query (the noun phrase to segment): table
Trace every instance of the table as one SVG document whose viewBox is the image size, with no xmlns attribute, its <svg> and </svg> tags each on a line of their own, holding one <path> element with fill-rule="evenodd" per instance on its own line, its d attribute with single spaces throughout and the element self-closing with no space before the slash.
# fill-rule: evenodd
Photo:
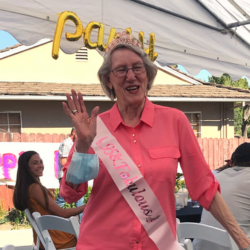
<svg viewBox="0 0 250 250">
<path fill-rule="evenodd" d="M 191 207 L 191 203 L 188 203 L 188 206 L 186 206 L 183 208 L 179 210 L 176 210 L 176 216 L 180 221 L 181 222 L 194 222 L 199 223 L 201 219 L 201 215 L 203 207 L 201 206 L 197 208 L 195 208 Z"/>
</svg>

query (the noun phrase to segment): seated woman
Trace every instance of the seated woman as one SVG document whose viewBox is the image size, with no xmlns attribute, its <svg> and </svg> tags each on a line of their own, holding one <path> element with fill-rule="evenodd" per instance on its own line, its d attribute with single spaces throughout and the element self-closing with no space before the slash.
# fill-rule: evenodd
<svg viewBox="0 0 250 250">
<path fill-rule="evenodd" d="M 48 189 L 41 184 L 39 177 L 43 175 L 44 166 L 42 160 L 37 152 L 33 151 L 27 151 L 22 154 L 19 158 L 18 163 L 18 167 L 16 184 L 13 199 L 14 206 L 19 210 L 23 211 L 27 208 L 32 212 L 38 212 L 42 215 L 54 215 L 66 218 L 82 213 L 85 207 L 85 205 L 76 208 L 64 209 L 57 205 L 54 200 L 54 196 L 50 193 Z M 75 246 L 77 241 L 74 235 L 58 231 L 53 230 L 49 230 L 50 235 L 54 244 L 57 249 L 69 248 Z M 36 243 L 37 236 L 33 229 L 34 241 Z M 39 248 L 44 249 L 41 243 Z"/>
</svg>

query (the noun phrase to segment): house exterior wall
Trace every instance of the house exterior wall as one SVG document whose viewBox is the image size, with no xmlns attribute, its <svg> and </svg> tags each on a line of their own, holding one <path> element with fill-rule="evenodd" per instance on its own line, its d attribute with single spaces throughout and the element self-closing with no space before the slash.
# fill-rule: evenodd
<svg viewBox="0 0 250 250">
<path fill-rule="evenodd" d="M 56 61 L 51 57 L 52 47 L 52 43 L 48 43 L 43 45 L 30 49 L 21 53 L 17 54 L 1 59 L 0 60 L 0 73 L 1 77 L 0 81 L 13 82 L 38 82 L 61 83 L 94 83 L 99 84 L 99 81 L 97 77 L 97 73 L 103 61 L 103 57 L 95 50 L 88 50 L 88 61 L 76 61 L 75 54 L 66 54 L 60 50 L 59 57 Z M 189 85 L 191 84 L 168 74 L 161 70 L 159 70 L 154 84 L 166 84 Z"/>
<path fill-rule="evenodd" d="M 217 102 L 209 102 L 211 103 L 205 102 L 175 102 L 169 103 L 171 102 L 164 103 L 160 102 L 156 104 L 172 107 L 179 109 L 184 112 L 201 112 L 201 126 L 202 138 L 234 138 L 234 116 L 233 107 L 234 103 L 232 102 L 223 103 Z"/>
<path fill-rule="evenodd" d="M 68 134 L 72 126 L 70 119 L 65 115 L 60 101 L 0 101 L 0 111 L 21 111 L 22 117 L 22 133 L 59 133 Z M 213 102 L 209 103 L 201 102 L 157 102 L 158 105 L 167 106 L 179 109 L 184 112 L 201 112 L 201 126 L 202 138 L 234 138 L 233 106 L 233 103 L 217 103 Z M 111 108 L 114 102 L 109 101 L 86 101 L 85 104 L 89 112 L 96 106 L 100 106 L 100 112 L 103 112 Z"/>
</svg>

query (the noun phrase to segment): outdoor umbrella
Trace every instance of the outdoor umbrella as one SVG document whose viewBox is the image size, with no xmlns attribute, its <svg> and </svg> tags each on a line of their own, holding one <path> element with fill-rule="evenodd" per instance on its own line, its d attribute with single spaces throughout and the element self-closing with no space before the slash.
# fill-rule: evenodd
<svg viewBox="0 0 250 250">
<path fill-rule="evenodd" d="M 81 19 L 84 29 L 89 22 L 94 21 L 103 23 L 105 27 L 105 42 L 107 39 L 110 28 L 114 27 L 118 32 L 130 27 L 134 36 L 138 37 L 138 32 L 143 31 L 145 35 L 145 41 L 149 40 L 149 33 L 155 33 L 155 50 L 158 54 L 157 61 L 162 65 L 181 64 L 193 75 L 198 74 L 201 69 L 205 69 L 215 76 L 219 76 L 224 73 L 228 73 L 235 80 L 243 76 L 250 78 L 250 39 L 249 26 L 250 4 L 245 0 L 167 0 L 153 0 L 149 1 L 129 0 L 74 0 L 70 1 L 62 0 L 0 0 L 0 29 L 10 32 L 21 44 L 30 45 L 43 38 L 53 39 L 59 12 L 72 11 Z M 69 42 L 63 36 L 61 43 L 61 49 L 66 53 L 74 53 L 84 45 L 82 38 L 76 42 Z M 67 21 L 63 33 L 67 32 L 75 33 L 75 26 L 72 21 Z M 91 40 L 96 41 L 96 33 L 94 30 Z"/>
</svg>

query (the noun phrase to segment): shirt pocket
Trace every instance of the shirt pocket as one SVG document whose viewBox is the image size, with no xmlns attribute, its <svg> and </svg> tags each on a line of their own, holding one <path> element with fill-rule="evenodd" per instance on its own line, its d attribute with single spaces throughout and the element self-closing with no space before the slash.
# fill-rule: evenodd
<svg viewBox="0 0 250 250">
<path fill-rule="evenodd" d="M 178 158 L 180 158 L 180 152 L 178 147 L 172 146 L 164 146 L 166 147 L 154 148 L 148 149 L 149 155 L 150 156 L 151 170 L 152 176 L 155 181 L 164 181 L 171 180 L 175 179 L 177 168 L 178 162 Z"/>
</svg>

